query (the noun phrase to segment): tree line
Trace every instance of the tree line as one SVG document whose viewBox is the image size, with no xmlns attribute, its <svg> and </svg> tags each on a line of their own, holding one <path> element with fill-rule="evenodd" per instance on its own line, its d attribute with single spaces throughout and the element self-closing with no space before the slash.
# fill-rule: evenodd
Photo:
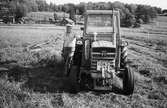
<svg viewBox="0 0 167 108">
<path fill-rule="evenodd" d="M 162 9 L 157 7 L 154 7 L 146 5 L 129 4 L 125 4 L 117 1 L 118 2 L 100 2 L 96 3 L 90 2 L 86 3 L 82 2 L 76 5 L 71 3 L 61 5 L 57 5 L 52 3 L 48 4 L 47 3 L 45 0 L 0 0 L 1 5 L 2 4 L 6 4 L 6 8 L 14 15 L 16 19 L 26 16 L 26 13 L 31 12 L 43 11 L 58 12 L 63 12 L 70 13 L 70 19 L 74 20 L 74 21 L 76 20 L 75 15 L 83 15 L 86 9 L 101 10 L 108 10 L 117 9 L 120 11 L 121 19 L 121 26 L 125 26 L 128 27 L 133 26 L 137 26 L 141 24 L 142 23 L 148 23 L 158 16 L 157 15 L 162 13 Z"/>
</svg>

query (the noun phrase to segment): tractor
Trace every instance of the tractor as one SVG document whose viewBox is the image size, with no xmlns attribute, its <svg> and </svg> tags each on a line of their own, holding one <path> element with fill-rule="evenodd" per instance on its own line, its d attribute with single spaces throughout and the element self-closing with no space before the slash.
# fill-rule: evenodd
<svg viewBox="0 0 167 108">
<path fill-rule="evenodd" d="M 84 21 L 84 27 L 80 27 L 83 32 L 83 36 L 76 41 L 75 51 L 74 54 L 69 61 L 68 70 L 70 74 L 69 77 L 74 81 L 73 84 L 77 85 L 81 89 L 95 90 L 102 91 L 108 91 L 112 90 L 113 84 L 113 79 L 116 77 L 120 78 L 122 82 L 122 90 L 124 94 L 129 95 L 133 94 L 134 88 L 134 74 L 129 67 L 127 63 L 127 50 L 128 42 L 122 40 L 120 32 L 120 16 L 119 11 L 115 10 L 88 10 L 85 12 Z"/>
</svg>

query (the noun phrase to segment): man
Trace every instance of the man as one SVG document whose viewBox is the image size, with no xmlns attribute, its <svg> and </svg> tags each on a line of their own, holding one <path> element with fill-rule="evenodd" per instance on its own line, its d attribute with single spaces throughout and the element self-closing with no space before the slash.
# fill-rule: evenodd
<svg viewBox="0 0 167 108">
<path fill-rule="evenodd" d="M 75 33 L 72 32 L 72 26 L 74 25 L 68 24 L 66 26 L 66 33 L 64 37 L 63 51 L 63 55 L 65 63 L 65 75 L 68 76 L 69 76 L 69 70 L 71 63 L 72 58 L 74 54 L 75 49 L 76 37 Z"/>
</svg>

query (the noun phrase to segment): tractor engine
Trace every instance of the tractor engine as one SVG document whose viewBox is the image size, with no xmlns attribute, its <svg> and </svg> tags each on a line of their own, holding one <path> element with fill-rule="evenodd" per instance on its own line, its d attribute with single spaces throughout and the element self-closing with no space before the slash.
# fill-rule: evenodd
<svg viewBox="0 0 167 108">
<path fill-rule="evenodd" d="M 90 67 L 91 75 L 92 78 L 96 80 L 94 80 L 94 85 L 96 85 L 95 88 L 99 87 L 98 88 L 98 89 L 102 87 L 107 87 L 105 86 L 109 87 L 113 78 L 115 77 L 115 63 L 116 53 L 116 49 L 112 42 L 106 41 L 96 41 L 92 43 L 91 56 L 91 63 Z"/>
</svg>

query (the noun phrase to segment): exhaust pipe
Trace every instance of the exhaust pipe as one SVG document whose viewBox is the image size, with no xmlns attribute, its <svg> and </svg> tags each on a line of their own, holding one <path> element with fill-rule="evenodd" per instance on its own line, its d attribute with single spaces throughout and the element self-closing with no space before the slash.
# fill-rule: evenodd
<svg viewBox="0 0 167 108">
<path fill-rule="evenodd" d="M 94 32 L 93 34 L 94 38 L 94 41 L 96 41 L 97 33 L 98 32 Z"/>
</svg>

